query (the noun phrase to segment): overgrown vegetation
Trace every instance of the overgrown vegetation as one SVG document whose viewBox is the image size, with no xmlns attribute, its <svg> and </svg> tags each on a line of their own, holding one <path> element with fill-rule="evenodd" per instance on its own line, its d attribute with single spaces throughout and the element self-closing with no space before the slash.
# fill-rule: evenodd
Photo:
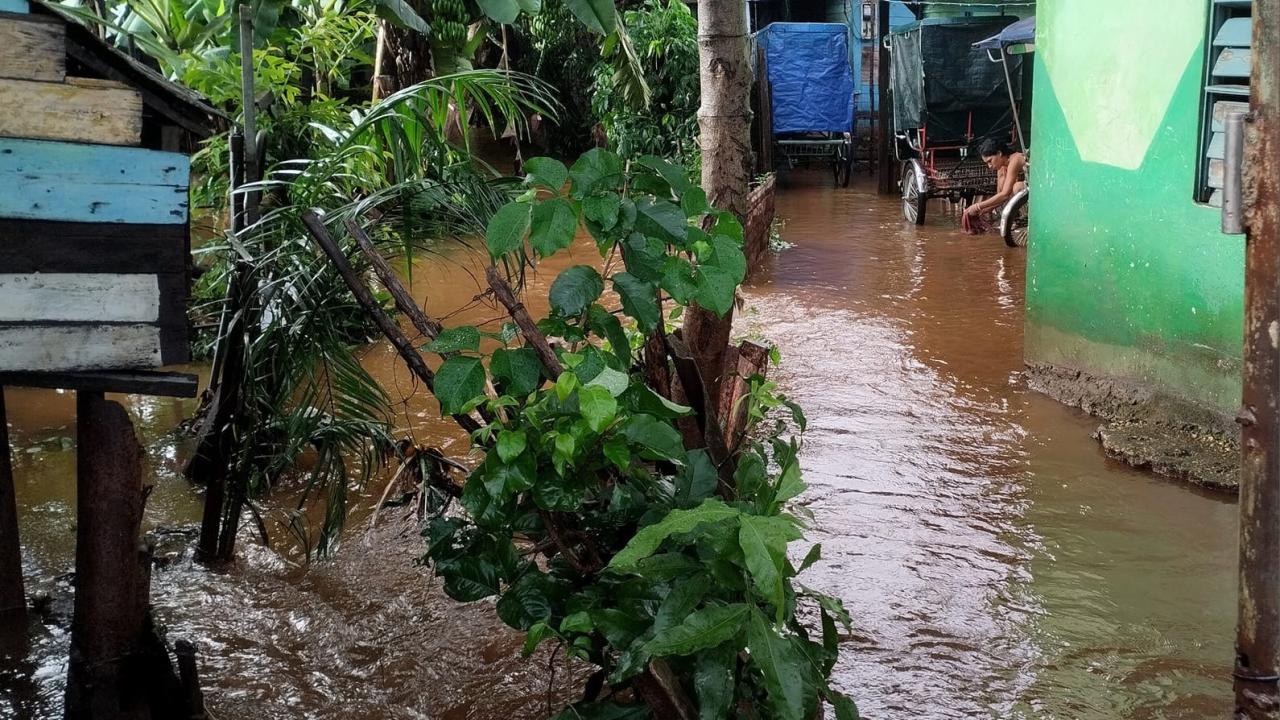
<svg viewBox="0 0 1280 720">
<path fill-rule="evenodd" d="M 579 264 L 561 272 L 550 287 L 551 313 L 519 342 L 482 354 L 478 327 L 451 327 L 427 350 L 451 354 L 439 369 L 434 390 L 444 414 L 483 410 L 494 419 L 472 434 L 482 458 L 461 490 L 462 513 L 440 512 L 428 522 L 426 557 L 452 597 L 465 602 L 498 595 L 497 612 L 506 623 L 528 633 L 526 652 L 547 641 L 598 667 L 585 698 L 557 716 L 566 719 L 667 717 L 665 704 L 695 697 L 699 717 L 810 720 L 822 700 L 833 704 L 840 719 L 856 717 L 854 705 L 827 682 L 837 655 L 837 624 L 850 622 L 839 601 L 798 586 L 792 578 L 820 555 L 815 545 L 797 569 L 788 558 L 788 544 L 801 539 L 804 522 L 790 502 L 804 490 L 798 457 L 804 414 L 757 375 L 742 400 L 745 423 L 723 425 L 696 375 L 680 374 L 685 358 L 678 339 L 664 333 L 664 303 L 677 310 L 694 301 L 719 313 L 727 312 L 746 273 L 742 227 L 731 214 L 713 209 L 683 169 L 653 156 L 640 157 L 628 173 L 617 154 L 592 149 L 569 169 L 553 159 L 529 160 L 528 192 L 500 209 L 487 226 L 486 243 L 493 259 L 514 264 L 552 256 L 567 249 L 581 223 L 591 233 L 604 260 L 604 272 Z M 654 376 L 675 371 L 694 400 L 689 407 L 673 403 Z M 665 350 L 661 359 L 637 354 L 622 319 Z M 807 605 L 821 621 L 822 637 L 813 639 L 796 614 Z M 655 678 L 672 672 L 678 687 L 665 689 Z M 620 299 L 621 312 L 611 311 L 606 286 Z M 769 413 L 785 408 L 789 421 Z"/>
<path fill-rule="evenodd" d="M 652 92 L 651 103 L 638 109 L 619 93 L 614 75 L 607 67 L 597 66 L 593 74 L 591 107 L 614 149 L 627 160 L 646 155 L 666 157 L 691 168 L 697 168 L 699 158 L 697 113 L 700 103 L 697 34 L 697 20 L 682 0 L 644 0 L 643 6 L 625 13 L 627 25 Z"/>
</svg>

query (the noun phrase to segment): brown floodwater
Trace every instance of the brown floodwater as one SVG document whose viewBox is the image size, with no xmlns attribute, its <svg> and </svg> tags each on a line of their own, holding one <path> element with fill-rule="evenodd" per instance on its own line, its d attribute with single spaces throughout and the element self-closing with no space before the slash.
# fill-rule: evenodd
<svg viewBox="0 0 1280 720">
<path fill-rule="evenodd" d="M 1109 462 L 1089 436 L 1097 422 L 1027 390 L 1021 381 L 1024 252 L 1006 249 L 998 238 L 962 236 L 940 211 L 921 229 L 902 223 L 895 203 L 862 186 L 842 191 L 818 176 L 793 178 L 777 198 L 786 248 L 747 290 L 736 333 L 779 345 L 784 361 L 774 376 L 810 417 L 803 457 L 810 489 L 802 499 L 816 517 L 810 538 L 823 544 L 823 558 L 800 581 L 842 597 L 857 626 L 846 639 L 835 677 L 869 718 L 1199 719 L 1229 714 L 1233 619 L 1236 504 Z M 512 720 L 547 717 L 549 704 L 573 691 L 577 673 L 552 656 L 519 657 L 520 638 L 500 626 L 488 602 L 462 606 L 449 601 L 415 560 L 422 545 L 401 511 L 385 511 L 376 528 L 367 527 L 370 510 L 386 479 L 384 473 L 363 489 L 336 560 L 308 565 L 276 523 L 272 550 L 246 537 L 236 566 L 216 574 L 192 565 L 180 541 L 161 544 L 173 562 L 154 574 L 153 603 L 170 636 L 198 642 L 209 704 L 220 718 L 288 718 Z M 27 575 L 32 586 L 47 587 L 71 568 L 74 519 L 74 401 L 69 393 L 9 390 L 9 409 Z M 176 473 L 185 448 L 173 428 L 191 411 L 191 402 L 125 397 L 149 453 L 148 527 L 188 527 L 198 519 L 200 498 Z M 0 668 L 0 718 L 59 717 L 67 638 L 55 629 L 36 626 L 29 656 Z M 416 266 L 414 294 L 449 325 L 499 320 L 495 307 L 477 300 L 482 257 L 458 248 Z M 400 432 L 459 455 L 467 448 L 386 345 L 369 347 L 364 360 L 395 398 Z M 558 268 L 600 260 L 584 241 L 531 279 L 530 299 L 541 298 Z M 289 503 L 268 504 L 269 518 L 283 519 Z"/>
</svg>

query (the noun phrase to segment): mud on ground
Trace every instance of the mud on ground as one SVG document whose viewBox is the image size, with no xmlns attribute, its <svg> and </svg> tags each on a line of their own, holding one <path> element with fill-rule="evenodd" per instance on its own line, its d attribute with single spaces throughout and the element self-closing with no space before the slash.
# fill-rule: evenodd
<svg viewBox="0 0 1280 720">
<path fill-rule="evenodd" d="M 1239 430 L 1231 419 L 1196 406 L 1184 400 L 1156 393 L 1137 384 L 1115 379 L 1097 377 L 1084 372 L 1043 364 L 1030 364 L 1026 371 L 1028 386 L 1061 402 L 1081 409 L 1105 421 L 1094 434 L 1108 455 L 1132 466 L 1215 490 L 1234 492 L 1238 489 L 1239 456 Z"/>
</svg>

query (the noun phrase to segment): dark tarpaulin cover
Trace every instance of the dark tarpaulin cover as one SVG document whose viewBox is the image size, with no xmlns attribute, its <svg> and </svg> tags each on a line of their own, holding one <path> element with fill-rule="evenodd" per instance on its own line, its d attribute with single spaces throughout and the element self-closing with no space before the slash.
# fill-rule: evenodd
<svg viewBox="0 0 1280 720">
<path fill-rule="evenodd" d="M 1031 16 L 1010 25 L 997 34 L 976 43 L 973 47 L 983 50 L 997 50 L 1013 45 L 1034 42 L 1036 22 L 1035 16 Z"/>
<path fill-rule="evenodd" d="M 854 109 L 854 85 L 849 53 L 847 25 L 833 23 L 773 23 L 764 29 L 767 68 L 771 91 L 774 134 L 805 132 L 850 132 Z"/>
<path fill-rule="evenodd" d="M 991 62 L 984 53 L 972 46 L 1011 22 L 1013 17 L 943 23 L 922 23 L 894 33 L 891 39 L 891 62 L 895 124 L 898 131 L 926 126 L 930 145 L 963 141 L 967 138 L 1006 135 L 1012 130 L 1012 118 L 1003 70 L 1000 64 Z M 1016 97 L 1021 98 L 1021 57 L 1009 58 L 1009 69 Z"/>
</svg>

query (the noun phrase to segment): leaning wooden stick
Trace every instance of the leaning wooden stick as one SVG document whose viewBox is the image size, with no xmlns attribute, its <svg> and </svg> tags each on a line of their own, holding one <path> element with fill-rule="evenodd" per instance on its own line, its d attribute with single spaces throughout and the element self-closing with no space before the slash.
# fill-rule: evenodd
<svg viewBox="0 0 1280 720">
<path fill-rule="evenodd" d="M 443 328 L 442 324 L 428 317 L 409 292 L 401 280 L 374 245 L 362 228 L 351 219 L 347 219 L 344 224 L 349 233 L 356 241 L 362 253 L 370 263 L 375 273 L 384 286 L 391 294 L 398 310 L 407 317 L 420 334 L 429 340 L 436 340 Z M 491 381 L 486 376 L 486 392 L 490 398 L 498 397 Z M 482 406 L 477 409 L 486 422 L 493 422 L 493 415 Z M 505 422 L 508 418 L 500 408 L 497 415 Z M 447 358 L 455 353 L 441 353 L 441 357 Z"/>
<path fill-rule="evenodd" d="M 516 297 L 511 287 L 501 276 L 495 266 L 490 265 L 486 270 L 486 278 L 497 299 L 507 310 L 528 342 L 533 346 L 550 378 L 554 381 L 563 371 L 563 367 L 546 338 L 538 329 L 525 307 Z"/>
<path fill-rule="evenodd" d="M 400 328 L 381 308 L 366 285 L 350 264 L 342 250 L 332 238 L 319 215 L 309 210 L 302 213 L 302 220 L 308 231 L 329 258 L 361 306 L 396 349 L 410 369 L 434 393 L 434 374 Z M 465 414 L 453 414 L 453 418 L 467 433 L 473 433 L 481 427 L 475 419 Z"/>
</svg>

